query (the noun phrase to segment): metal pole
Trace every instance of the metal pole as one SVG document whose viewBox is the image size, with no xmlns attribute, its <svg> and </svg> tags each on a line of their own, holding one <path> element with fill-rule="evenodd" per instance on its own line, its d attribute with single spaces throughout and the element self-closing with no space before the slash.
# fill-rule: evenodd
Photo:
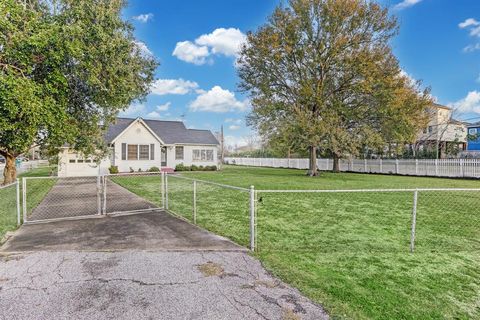
<svg viewBox="0 0 480 320">
<path fill-rule="evenodd" d="M 18 227 L 21 223 L 21 211 L 20 206 L 20 183 L 18 177 L 16 180 L 16 201 L 17 219 L 17 225 Z"/>
<path fill-rule="evenodd" d="M 255 252 L 255 189 L 253 185 L 250 188 L 250 249 Z"/>
<path fill-rule="evenodd" d="M 168 174 L 165 174 L 165 209 L 167 210 L 169 209 L 168 200 Z"/>
<path fill-rule="evenodd" d="M 396 174 L 399 174 L 399 160 L 397 159 L 395 159 L 395 166 Z"/>
<path fill-rule="evenodd" d="M 193 182 L 193 222 L 194 224 L 198 223 L 196 221 L 197 208 L 196 207 L 196 193 L 197 185 L 195 179 Z"/>
<path fill-rule="evenodd" d="M 165 172 L 161 172 L 161 193 L 162 209 L 165 209 Z"/>
<path fill-rule="evenodd" d="M 414 193 L 413 203 L 412 214 L 411 236 L 410 246 L 410 250 L 413 254 L 414 251 L 415 241 L 416 221 L 417 209 L 418 193 L 418 190 L 415 190 Z"/>
<path fill-rule="evenodd" d="M 103 213 L 105 216 L 106 212 L 107 194 L 107 176 L 103 176 Z"/>
<path fill-rule="evenodd" d="M 101 199 L 102 191 L 101 185 L 102 187 L 102 176 L 98 175 L 97 178 L 97 214 L 100 215 L 102 214 L 102 203 Z"/>
<path fill-rule="evenodd" d="M 27 194 L 26 190 L 27 186 L 26 181 L 26 177 L 22 178 L 22 196 L 23 214 L 23 221 L 26 222 L 27 222 L 27 207 L 26 194 Z"/>
</svg>

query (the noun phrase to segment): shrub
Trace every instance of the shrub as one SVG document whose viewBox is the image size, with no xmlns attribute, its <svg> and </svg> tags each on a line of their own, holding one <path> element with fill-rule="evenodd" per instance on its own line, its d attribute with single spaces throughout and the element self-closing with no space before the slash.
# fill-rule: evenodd
<svg viewBox="0 0 480 320">
<path fill-rule="evenodd" d="M 160 172 L 160 169 L 158 167 L 154 166 L 152 166 L 149 170 L 148 168 L 148 172 Z"/>
<path fill-rule="evenodd" d="M 212 165 L 210 166 L 206 166 L 205 169 L 207 171 L 217 171 L 217 167 L 216 165 Z"/>
<path fill-rule="evenodd" d="M 191 165 L 190 169 L 192 170 L 190 171 L 198 171 L 199 169 L 199 167 L 195 165 Z"/>
<path fill-rule="evenodd" d="M 110 174 L 117 174 L 119 173 L 118 166 L 110 166 L 109 169 L 108 168 Z"/>
<path fill-rule="evenodd" d="M 177 164 L 175 168 L 175 171 L 190 171 L 191 168 L 187 166 L 186 166 L 182 163 L 178 164 Z"/>
<path fill-rule="evenodd" d="M 142 169 L 140 168 L 139 167 L 138 172 L 142 172 Z"/>
<path fill-rule="evenodd" d="M 131 166 L 129 169 L 130 173 L 133 173 L 135 171 Z"/>
</svg>

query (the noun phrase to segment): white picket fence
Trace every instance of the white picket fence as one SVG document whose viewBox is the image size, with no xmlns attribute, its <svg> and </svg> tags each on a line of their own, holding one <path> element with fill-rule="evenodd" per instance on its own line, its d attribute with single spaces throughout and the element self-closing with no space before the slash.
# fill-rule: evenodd
<svg viewBox="0 0 480 320">
<path fill-rule="evenodd" d="M 35 160 L 33 161 L 26 161 L 21 163 L 17 168 L 17 173 L 21 173 L 40 167 L 44 167 L 49 165 L 49 161 L 47 160 Z M 3 162 L 1 165 L 0 163 L 0 174 L 3 174 L 3 172 L 5 165 Z"/>
<path fill-rule="evenodd" d="M 340 171 L 358 172 L 365 173 L 374 173 L 423 176 L 454 177 L 459 177 L 480 178 L 480 159 L 392 159 L 388 160 L 380 159 L 340 159 Z M 285 159 L 287 158 L 249 158 L 225 157 L 226 163 L 231 164 L 249 166 L 284 168 L 308 169 L 309 165 L 309 160 L 305 158 Z M 319 170 L 326 171 L 333 169 L 333 159 L 317 159 L 317 167 Z"/>
</svg>

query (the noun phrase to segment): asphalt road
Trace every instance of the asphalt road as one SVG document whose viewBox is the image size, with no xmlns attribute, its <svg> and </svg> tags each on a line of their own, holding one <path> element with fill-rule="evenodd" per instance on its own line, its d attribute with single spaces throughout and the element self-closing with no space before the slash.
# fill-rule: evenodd
<svg viewBox="0 0 480 320">
<path fill-rule="evenodd" d="M 268 274 L 258 261 L 244 252 L 208 251 L 169 252 L 129 250 L 117 252 L 44 251 L 16 254 L 4 252 L 0 258 L 0 319 L 206 319 L 327 319 L 326 315 L 320 306 L 313 304 L 296 290 L 282 283 Z"/>
</svg>

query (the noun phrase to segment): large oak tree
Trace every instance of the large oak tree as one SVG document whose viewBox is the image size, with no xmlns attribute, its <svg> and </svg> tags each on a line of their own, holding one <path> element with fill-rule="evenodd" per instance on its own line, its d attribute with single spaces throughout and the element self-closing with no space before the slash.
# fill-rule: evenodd
<svg viewBox="0 0 480 320">
<path fill-rule="evenodd" d="M 338 171 L 340 157 L 355 156 L 365 147 L 379 147 L 389 141 L 411 141 L 425 122 L 425 109 L 431 101 L 427 90 L 421 91 L 418 83 L 414 83 L 402 73 L 397 60 L 388 44 L 397 31 L 397 22 L 387 11 L 374 1 L 358 0 L 290 0 L 288 6 L 278 6 L 267 22 L 255 32 L 249 33 L 238 60 L 238 72 L 241 80 L 239 88 L 250 95 L 253 108 L 247 122 L 257 129 L 262 137 L 271 144 L 285 146 L 291 150 L 308 149 L 310 154 L 310 164 L 309 175 L 317 175 L 316 158 L 318 148 L 334 157 L 334 171 Z"/>
<path fill-rule="evenodd" d="M 102 138 L 104 130 L 120 111 L 128 107 L 134 100 L 143 98 L 148 92 L 157 63 L 154 58 L 143 52 L 134 37 L 132 26 L 121 18 L 121 11 L 126 3 L 121 0 L 57 0 L 53 1 L 37 0 L 0 0 L 0 154 L 6 158 L 6 166 L 4 172 L 4 183 L 13 182 L 16 177 L 15 158 L 36 144 L 53 150 L 66 144 L 85 154 L 101 156 L 106 149 Z"/>
</svg>

